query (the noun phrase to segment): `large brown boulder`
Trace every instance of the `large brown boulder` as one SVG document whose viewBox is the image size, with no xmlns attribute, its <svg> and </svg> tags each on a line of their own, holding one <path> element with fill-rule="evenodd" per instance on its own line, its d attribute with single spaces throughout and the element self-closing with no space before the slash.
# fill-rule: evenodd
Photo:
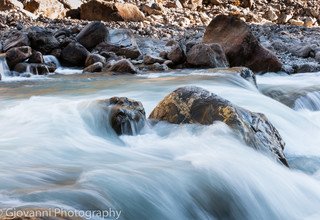
<svg viewBox="0 0 320 220">
<path fill-rule="evenodd" d="M 90 54 L 88 50 L 85 47 L 78 43 L 72 42 L 62 50 L 61 55 L 62 60 L 68 65 L 73 66 L 84 66 L 88 55 Z"/>
<path fill-rule="evenodd" d="M 86 25 L 76 37 L 77 41 L 80 43 L 89 50 L 93 48 L 100 43 L 104 41 L 108 33 L 106 28 L 104 24 L 98 21 L 90 23 L 87 25 Z"/>
<path fill-rule="evenodd" d="M 144 126 L 146 122 L 145 110 L 141 102 L 126 98 L 127 97 L 114 97 L 104 100 L 99 100 L 98 103 L 107 113 L 108 117 L 108 126 L 111 126 L 115 132 L 119 135 L 125 134 L 126 135 L 137 135 Z"/>
<path fill-rule="evenodd" d="M 23 9 L 23 5 L 20 1 L 16 0 L 1 0 L 0 3 L 0 11 L 2 11 L 14 9 Z"/>
<path fill-rule="evenodd" d="M 164 98 L 151 113 L 149 117 L 151 119 L 159 121 L 165 121 L 177 124 L 196 124 L 209 125 L 217 121 L 223 122 L 229 126 L 236 133 L 250 146 L 257 150 L 261 151 L 280 161 L 285 165 L 288 166 L 283 150 L 285 144 L 278 131 L 263 114 L 250 111 L 235 105 L 228 101 L 208 91 L 198 87 L 182 87 L 174 91 Z"/>
<path fill-rule="evenodd" d="M 32 51 L 31 47 L 27 46 L 21 46 L 23 47 L 19 47 L 13 48 L 11 49 L 6 52 L 6 60 L 8 65 L 10 69 L 12 69 L 16 66 L 15 65 L 26 60 L 32 55 Z"/>
<path fill-rule="evenodd" d="M 190 66 L 207 68 L 224 67 L 228 67 L 229 65 L 226 57 L 224 52 L 219 44 L 206 44 L 201 43 L 194 45 L 187 53 L 186 58 L 187 56 L 187 62 Z"/>
<path fill-rule="evenodd" d="M 66 11 L 63 4 L 61 3 L 57 0 L 31 0 L 27 1 L 24 1 L 24 9 L 31 12 L 36 15 L 41 15 L 52 19 L 59 18 L 63 18 L 65 15 Z"/>
<path fill-rule="evenodd" d="M 143 21 L 145 17 L 144 18 L 144 14 L 140 11 L 138 7 L 132 4 L 128 3 L 116 3 L 100 0 L 91 0 L 81 5 L 80 10 L 81 19 L 86 20 L 91 20 L 114 21 Z"/>
<path fill-rule="evenodd" d="M 256 38 L 251 31 L 248 25 L 244 22 L 238 18 L 231 16 L 219 15 L 213 19 L 207 28 L 204 35 L 203 40 L 204 43 L 217 43 L 221 45 L 224 50 L 230 64 L 230 66 L 244 66 L 249 68 L 255 72 L 267 72 L 269 71 L 274 72 L 281 71 L 282 65 L 278 58 L 271 52 L 263 47 Z"/>
</svg>

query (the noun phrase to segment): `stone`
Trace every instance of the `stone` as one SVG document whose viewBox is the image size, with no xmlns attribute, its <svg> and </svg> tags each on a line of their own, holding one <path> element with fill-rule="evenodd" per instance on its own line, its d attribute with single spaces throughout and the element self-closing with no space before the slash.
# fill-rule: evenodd
<svg viewBox="0 0 320 220">
<path fill-rule="evenodd" d="M 84 66 L 88 55 L 89 55 L 89 52 L 85 47 L 78 43 L 72 42 L 66 47 L 62 50 L 61 54 L 61 58 L 67 65 L 76 66 Z"/>
<path fill-rule="evenodd" d="M 181 64 L 185 62 L 186 58 L 186 49 L 184 45 L 178 44 L 174 44 L 176 45 L 173 45 L 171 50 L 169 51 L 167 55 L 168 59 L 172 61 L 175 64 Z"/>
<path fill-rule="evenodd" d="M 229 65 L 226 57 L 224 52 L 219 44 L 208 44 L 200 43 L 195 45 L 187 52 L 186 59 L 187 57 L 187 62 L 190 66 L 197 67 L 207 68 L 224 67 L 228 67 Z"/>
<path fill-rule="evenodd" d="M 83 72 L 101 72 L 103 68 L 104 65 L 102 64 L 104 63 L 98 62 L 95 63 L 90 65 L 83 69 Z"/>
<path fill-rule="evenodd" d="M 100 43 L 95 49 L 96 50 L 100 53 L 104 51 L 107 52 L 113 52 L 117 55 L 119 56 L 123 56 L 127 58 L 135 59 L 139 57 L 141 54 L 141 52 L 138 46 L 134 36 L 131 30 L 127 29 L 112 29 L 114 30 L 109 30 L 109 33 L 107 38 L 105 42 Z"/>
<path fill-rule="evenodd" d="M 289 52 L 290 51 L 292 55 L 303 58 L 307 58 L 310 57 L 311 53 L 315 52 L 314 51 L 314 47 L 315 49 L 316 45 L 298 45 L 294 46 L 290 48 L 289 47 Z"/>
<path fill-rule="evenodd" d="M 149 55 L 145 55 L 143 59 L 144 64 L 149 65 L 156 63 L 157 63 L 161 64 L 165 62 L 165 59 L 161 58 L 162 57 L 157 57 Z"/>
<path fill-rule="evenodd" d="M 116 3 L 100 0 L 91 0 L 81 5 L 80 10 L 81 19 L 85 20 L 89 20 L 114 21 L 142 21 L 145 19 L 144 14 L 140 11 L 138 7 L 132 4 L 128 3 Z"/>
<path fill-rule="evenodd" d="M 16 0 L 1 0 L 0 3 L 0 11 L 4 11 L 14 9 L 23 9 L 23 5 L 20 1 Z"/>
<path fill-rule="evenodd" d="M 129 73 L 133 74 L 137 73 L 137 71 L 133 64 L 128 60 L 126 59 L 120 59 L 122 60 L 112 62 L 111 65 L 108 70 L 109 71 L 117 73 Z"/>
<path fill-rule="evenodd" d="M 112 97 L 112 98 L 104 100 L 97 101 L 97 104 L 105 111 L 108 116 L 106 121 L 107 127 L 111 127 L 117 135 L 135 135 L 139 134 L 141 130 L 142 130 L 146 123 L 146 117 L 144 108 L 141 102 L 137 101 L 124 97 Z"/>
<path fill-rule="evenodd" d="M 6 60 L 8 65 L 10 69 L 13 69 L 17 64 L 26 60 L 32 55 L 32 51 L 31 47 L 27 46 L 21 46 L 23 47 L 18 47 L 12 48 L 6 52 Z"/>
<path fill-rule="evenodd" d="M 108 33 L 106 28 L 104 24 L 98 21 L 94 22 L 92 22 L 85 26 L 81 31 L 76 37 L 77 41 L 89 50 L 93 48 L 100 43 L 104 41 Z"/>
<path fill-rule="evenodd" d="M 29 57 L 28 62 L 29 63 L 44 63 L 44 59 L 42 53 L 38 51 L 32 51 L 32 55 Z"/>
<path fill-rule="evenodd" d="M 255 113 L 235 105 L 228 101 L 206 90 L 199 87 L 182 87 L 177 89 L 165 97 L 155 108 L 148 118 L 155 121 L 165 121 L 176 124 L 193 124 L 210 125 L 218 121 L 225 123 L 227 125 L 246 142 L 247 145 L 281 162 L 286 166 L 289 166 L 283 152 L 285 144 L 278 131 L 271 123 L 266 116 L 260 113 Z"/>
<path fill-rule="evenodd" d="M 32 13 L 39 16 L 40 15 L 52 19 L 60 18 L 64 18 L 65 16 L 66 11 L 63 4 L 61 3 L 57 0 L 29 0 L 24 2 L 24 9 L 31 12 Z"/>
<path fill-rule="evenodd" d="M 13 31 L 15 32 L 11 32 L 9 36 L 5 39 L 3 46 L 3 51 L 6 51 L 12 48 L 17 47 L 26 46 L 30 46 L 30 42 L 27 33 L 22 32 L 18 31 Z"/>
<path fill-rule="evenodd" d="M 289 22 L 291 25 L 299 26 L 303 26 L 304 24 L 304 22 L 298 19 L 290 19 Z"/>
<path fill-rule="evenodd" d="M 50 66 L 46 64 L 32 63 L 19 63 L 15 66 L 14 70 L 15 72 L 22 73 L 30 73 L 36 75 L 46 75 L 50 73 L 50 72 L 54 72 L 56 68 L 54 67 L 56 66 Z"/>
<path fill-rule="evenodd" d="M 219 15 L 214 18 L 206 29 L 203 39 L 203 43 L 215 43 L 220 44 L 225 52 L 227 58 L 231 67 L 238 66 L 244 66 L 250 69 L 255 72 L 276 72 L 281 70 L 282 64 L 276 56 L 270 51 L 264 48 L 259 42 L 253 34 L 247 24 L 238 18 L 231 16 Z"/>
<path fill-rule="evenodd" d="M 103 64 L 107 63 L 106 62 L 106 58 L 98 54 L 91 54 L 87 56 L 85 63 L 85 67 L 87 67 L 95 63 L 99 62 Z"/>
<path fill-rule="evenodd" d="M 54 36 L 52 32 L 47 30 L 43 28 L 35 27 L 29 31 L 28 36 L 30 40 L 31 46 L 34 49 L 41 52 L 43 54 L 50 54 L 51 51 L 55 49 L 59 48 L 60 45 L 58 41 Z"/>
</svg>

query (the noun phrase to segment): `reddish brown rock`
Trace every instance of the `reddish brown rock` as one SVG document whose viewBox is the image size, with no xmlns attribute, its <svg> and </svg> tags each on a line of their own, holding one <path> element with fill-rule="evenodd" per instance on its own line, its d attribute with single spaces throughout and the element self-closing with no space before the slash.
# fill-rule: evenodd
<svg viewBox="0 0 320 220">
<path fill-rule="evenodd" d="M 32 51 L 31 47 L 27 46 L 21 46 L 23 47 L 19 47 L 13 48 L 11 49 L 6 52 L 6 60 L 8 65 L 10 69 L 12 69 L 16 66 L 15 65 L 26 60 L 32 55 Z"/>
<path fill-rule="evenodd" d="M 140 11 L 138 7 L 132 4 L 128 3 L 118 3 L 108 2 L 100 0 L 91 0 L 86 3 L 81 5 L 80 10 L 81 19 L 88 20 L 92 20 L 115 21 L 143 21 L 145 17 L 144 18 L 144 14 Z"/>
<path fill-rule="evenodd" d="M 278 58 L 271 52 L 263 47 L 256 38 L 251 31 L 248 25 L 244 22 L 238 18 L 230 16 L 223 15 L 219 15 L 213 19 L 207 28 L 203 38 L 203 43 L 217 43 L 221 45 L 224 50 L 229 62 L 231 67 L 236 66 L 244 66 L 249 68 L 255 72 L 276 72 L 281 70 L 282 65 Z"/>
</svg>

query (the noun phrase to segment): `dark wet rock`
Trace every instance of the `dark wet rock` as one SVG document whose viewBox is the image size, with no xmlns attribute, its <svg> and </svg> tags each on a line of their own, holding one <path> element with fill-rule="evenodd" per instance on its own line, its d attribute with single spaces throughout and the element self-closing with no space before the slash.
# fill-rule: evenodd
<svg viewBox="0 0 320 220">
<path fill-rule="evenodd" d="M 35 75 L 46 75 L 50 73 L 50 72 L 54 72 L 56 68 L 52 65 L 43 64 L 35 63 L 20 63 L 15 66 L 14 71 L 20 73 L 27 73 L 25 72 L 31 73 Z"/>
<path fill-rule="evenodd" d="M 106 58 L 98 54 L 91 54 L 87 56 L 85 63 L 85 67 L 87 67 L 95 63 L 99 62 L 103 64 L 107 63 L 106 62 Z"/>
<path fill-rule="evenodd" d="M 278 131 L 263 114 L 250 111 L 235 105 L 228 101 L 208 91 L 198 87 L 182 87 L 171 93 L 162 100 L 152 112 L 149 117 L 150 119 L 158 121 L 165 121 L 176 124 L 195 124 L 210 125 L 216 121 L 220 121 L 226 124 L 236 133 L 250 146 L 257 150 L 261 151 L 280 161 L 285 165 L 288 166 L 287 161 L 283 152 L 285 144 Z"/>
<path fill-rule="evenodd" d="M 156 72 L 159 71 L 159 72 L 168 71 L 169 69 L 169 68 L 166 64 L 162 63 L 164 64 L 156 63 L 154 63 L 150 65 L 143 65 L 143 66 L 139 68 L 139 70 L 148 71 Z"/>
<path fill-rule="evenodd" d="M 309 62 L 301 64 L 296 64 L 292 66 L 292 67 L 294 71 L 294 73 L 303 73 L 312 72 L 316 72 L 320 71 L 320 65 L 317 63 L 312 62 Z"/>
<path fill-rule="evenodd" d="M 173 63 L 177 65 L 177 64 L 181 64 L 185 62 L 186 58 L 186 49 L 184 45 L 178 43 L 178 44 L 173 45 L 171 50 L 169 51 L 167 55 L 168 59 L 172 61 Z"/>
<path fill-rule="evenodd" d="M 281 70 L 282 65 L 278 58 L 270 51 L 264 48 L 259 42 L 256 38 L 251 31 L 249 26 L 244 22 L 238 18 L 230 16 L 223 15 L 219 15 L 213 19 L 207 28 L 203 38 L 203 43 L 217 43 L 221 45 L 226 55 L 228 60 L 231 67 L 236 66 L 245 66 L 249 68 L 255 72 L 276 72 Z"/>
<path fill-rule="evenodd" d="M 316 45 L 307 45 L 303 46 L 299 45 L 298 46 L 294 46 L 290 48 L 290 53 L 291 51 L 292 55 L 303 58 L 313 57 L 315 56 L 314 51 L 314 50 L 316 47 Z"/>
<path fill-rule="evenodd" d="M 149 65 L 156 63 L 157 63 L 161 64 L 165 62 L 165 59 L 162 58 L 149 55 L 145 55 L 143 59 L 144 64 Z"/>
<path fill-rule="evenodd" d="M 141 54 L 141 52 L 138 46 L 132 31 L 131 31 L 127 29 L 114 29 L 109 31 L 109 34 L 106 41 L 99 44 L 95 49 L 96 50 L 100 53 L 104 51 L 107 52 L 113 52 L 117 55 L 119 56 L 123 56 L 127 58 L 135 59 L 139 57 Z"/>
<path fill-rule="evenodd" d="M 114 97 L 104 100 L 99 100 L 98 102 L 101 106 L 108 114 L 108 123 L 118 135 L 134 135 L 138 134 L 145 125 L 146 121 L 145 111 L 143 106 L 141 102 L 126 98 L 127 97 Z"/>
<path fill-rule="evenodd" d="M 206 71 L 209 73 L 219 73 L 231 75 L 237 75 L 242 78 L 249 82 L 256 87 L 258 87 L 257 85 L 256 78 L 255 74 L 249 69 L 245 67 L 233 67 L 231 68 L 219 68 L 207 69 Z"/>
<path fill-rule="evenodd" d="M 81 13 L 80 8 L 76 8 L 78 9 L 71 9 L 67 11 L 66 12 L 66 17 L 68 18 L 75 19 L 79 19 L 81 18 L 81 14 L 79 13 Z"/>
<path fill-rule="evenodd" d="M 226 57 L 224 52 L 219 44 L 205 44 L 201 43 L 195 45 L 188 51 L 186 56 L 187 58 L 187 62 L 190 66 L 207 68 L 224 67 L 228 67 L 229 65 Z"/>
<path fill-rule="evenodd" d="M 78 43 L 73 43 L 75 42 L 71 43 L 66 47 L 62 50 L 61 55 L 62 60 L 67 64 L 73 66 L 84 66 L 88 55 L 90 54 L 88 50 L 85 47 Z"/>
<path fill-rule="evenodd" d="M 31 56 L 29 57 L 28 62 L 29 63 L 44 63 L 44 59 L 42 53 L 38 51 L 33 51 Z"/>
<path fill-rule="evenodd" d="M 13 69 L 17 64 L 26 60 L 32 55 L 32 51 L 31 47 L 27 46 L 21 46 L 23 47 L 19 47 L 13 48 L 11 49 L 6 52 L 6 60 L 8 65 L 10 69 Z"/>
<path fill-rule="evenodd" d="M 98 54 L 102 56 L 106 59 L 107 62 L 113 60 L 119 60 L 123 58 L 117 56 L 114 52 L 109 52 L 103 51 Z"/>
<path fill-rule="evenodd" d="M 76 37 L 77 41 L 89 50 L 93 48 L 100 43 L 103 42 L 107 35 L 107 30 L 104 24 L 98 21 L 94 22 L 92 22 L 85 26 L 81 31 Z"/>
<path fill-rule="evenodd" d="M 104 64 L 100 62 L 95 62 L 97 63 L 94 63 L 90 65 L 83 69 L 83 72 L 101 72 L 104 66 Z"/>
<path fill-rule="evenodd" d="M 113 61 L 108 69 L 108 71 L 114 72 L 117 73 L 129 73 L 133 74 L 137 73 L 137 71 L 133 64 L 128 60 L 127 59 L 123 59 L 118 61 Z"/>
<path fill-rule="evenodd" d="M 80 10 L 81 19 L 86 20 L 91 20 L 114 21 L 143 21 L 145 17 L 144 18 L 144 14 L 140 11 L 138 7 L 132 4 L 127 3 L 121 4 L 123 3 L 117 3 L 109 2 L 101 0 L 91 0 L 81 5 Z"/>
<path fill-rule="evenodd" d="M 27 33 L 14 31 L 15 32 L 10 33 L 10 34 L 5 40 L 3 46 L 3 51 L 6 51 L 12 48 L 17 47 L 26 46 L 30 46 L 30 42 Z"/>
<path fill-rule="evenodd" d="M 59 48 L 60 45 L 58 41 L 54 36 L 54 34 L 50 31 L 46 30 L 43 28 L 34 27 L 28 34 L 28 38 L 29 37 L 31 43 L 31 47 L 35 50 L 39 51 L 43 54 L 50 54 L 51 51 L 55 49 Z"/>
</svg>

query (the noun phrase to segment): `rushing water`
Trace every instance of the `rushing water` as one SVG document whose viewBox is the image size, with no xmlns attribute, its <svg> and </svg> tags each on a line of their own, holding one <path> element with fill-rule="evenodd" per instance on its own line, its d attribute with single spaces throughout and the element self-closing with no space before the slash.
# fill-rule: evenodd
<svg viewBox="0 0 320 220">
<path fill-rule="evenodd" d="M 320 112 L 306 109 L 293 109 L 263 94 L 252 84 L 237 76 L 218 74 L 206 74 L 202 71 L 195 72 L 142 75 L 133 77 L 127 76 L 120 77 L 100 75 L 54 76 L 40 80 L 0 82 L 0 150 L 1 154 L 0 167 L 0 208 L 28 206 L 43 207 L 58 207 L 74 210 L 106 210 L 110 208 L 121 211 L 120 219 L 316 219 L 320 219 Z M 92 105 L 94 100 L 107 98 L 113 96 L 125 96 L 142 102 L 148 115 L 165 95 L 182 85 L 194 85 L 202 87 L 250 110 L 264 113 L 276 127 L 286 142 L 285 152 L 292 168 L 288 169 L 248 147 L 223 123 L 216 123 L 210 126 L 186 125 L 181 126 L 160 123 L 154 127 L 147 126 L 139 136 L 116 136 L 103 124 L 101 114 Z M 267 75 L 258 77 L 258 85 L 265 91 L 275 87 L 282 81 L 282 92 L 290 91 L 296 84 L 296 77 Z M 300 79 L 307 81 L 317 74 L 300 74 Z M 314 86 L 318 83 L 313 80 L 304 87 Z"/>
</svg>

